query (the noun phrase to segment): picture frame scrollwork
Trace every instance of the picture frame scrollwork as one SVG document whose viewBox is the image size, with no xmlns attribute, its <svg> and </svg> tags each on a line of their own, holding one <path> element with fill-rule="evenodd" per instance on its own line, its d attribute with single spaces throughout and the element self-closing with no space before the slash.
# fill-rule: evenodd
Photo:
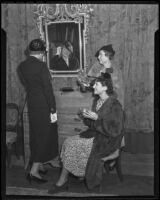
<svg viewBox="0 0 160 200">
<path fill-rule="evenodd" d="M 86 59 L 86 45 L 88 40 L 89 28 L 89 24 L 90 14 L 93 10 L 90 4 L 35 4 L 33 10 L 36 23 L 41 39 L 45 41 L 46 45 L 47 54 L 46 55 L 45 60 L 50 71 L 52 76 L 61 77 L 68 77 L 76 76 L 80 72 L 85 72 L 87 64 Z M 79 62 L 79 67 L 76 69 L 58 70 L 60 69 L 52 69 L 51 57 L 56 55 L 58 52 L 58 48 L 61 43 L 66 40 L 69 41 L 73 46 L 73 52 L 77 58 Z"/>
</svg>

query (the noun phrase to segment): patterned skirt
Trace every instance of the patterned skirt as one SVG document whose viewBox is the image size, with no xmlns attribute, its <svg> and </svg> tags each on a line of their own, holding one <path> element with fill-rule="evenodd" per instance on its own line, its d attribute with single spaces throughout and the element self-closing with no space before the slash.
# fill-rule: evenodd
<svg viewBox="0 0 160 200">
<path fill-rule="evenodd" d="M 64 167 L 71 173 L 76 176 L 81 177 L 85 176 L 85 171 L 88 159 L 92 148 L 93 140 L 95 138 L 90 138 L 88 139 L 84 138 L 80 138 L 79 135 L 75 135 L 77 136 L 72 136 L 66 139 L 63 144 L 62 146 L 61 153 L 61 160 L 63 164 Z"/>
</svg>

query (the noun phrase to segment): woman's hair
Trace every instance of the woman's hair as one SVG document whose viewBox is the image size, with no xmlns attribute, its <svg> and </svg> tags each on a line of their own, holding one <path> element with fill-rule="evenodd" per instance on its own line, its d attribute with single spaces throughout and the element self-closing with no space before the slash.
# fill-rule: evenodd
<svg viewBox="0 0 160 200">
<path fill-rule="evenodd" d="M 96 52 L 95 57 L 98 57 L 99 55 L 99 53 L 101 50 L 104 51 L 106 56 L 111 60 L 112 60 L 115 54 L 115 51 L 113 49 L 112 44 L 110 44 L 102 47 Z"/>
<path fill-rule="evenodd" d="M 64 41 L 62 45 L 71 53 L 73 53 L 73 48 L 72 44 L 68 41 Z"/>
<path fill-rule="evenodd" d="M 113 94 L 114 94 L 113 85 L 112 79 L 110 74 L 108 73 L 103 73 L 102 75 L 97 78 L 96 78 L 95 82 L 99 82 L 103 85 L 101 86 L 107 86 L 107 88 L 106 92 L 109 96 Z"/>
</svg>

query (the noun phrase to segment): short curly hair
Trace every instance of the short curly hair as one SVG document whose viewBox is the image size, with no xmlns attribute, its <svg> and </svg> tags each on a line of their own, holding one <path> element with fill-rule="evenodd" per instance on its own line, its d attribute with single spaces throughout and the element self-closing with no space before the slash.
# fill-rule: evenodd
<svg viewBox="0 0 160 200">
<path fill-rule="evenodd" d="M 96 78 L 95 82 L 99 82 L 103 85 L 101 86 L 107 86 L 107 88 L 106 92 L 109 96 L 114 94 L 113 85 L 112 79 L 110 74 L 108 73 L 103 73 L 102 75 L 97 78 Z"/>
</svg>

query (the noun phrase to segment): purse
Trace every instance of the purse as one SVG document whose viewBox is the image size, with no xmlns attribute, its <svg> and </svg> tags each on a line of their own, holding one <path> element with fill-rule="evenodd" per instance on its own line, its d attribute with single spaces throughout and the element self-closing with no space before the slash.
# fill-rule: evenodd
<svg viewBox="0 0 160 200">
<path fill-rule="evenodd" d="M 95 130 L 88 128 L 90 129 L 86 129 L 88 130 L 82 132 L 78 135 L 80 135 L 80 138 L 91 138 L 96 136 L 97 132 Z"/>
</svg>

